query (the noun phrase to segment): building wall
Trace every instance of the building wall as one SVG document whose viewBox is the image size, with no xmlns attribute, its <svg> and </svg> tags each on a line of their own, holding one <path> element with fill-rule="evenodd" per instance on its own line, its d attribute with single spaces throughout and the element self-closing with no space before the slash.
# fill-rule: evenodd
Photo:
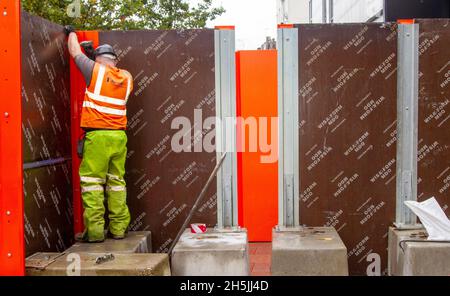
<svg viewBox="0 0 450 296">
<path fill-rule="evenodd" d="M 309 0 L 277 0 L 277 23 L 309 23 Z"/>
<path fill-rule="evenodd" d="M 424 18 L 450 18 L 450 1 L 446 0 L 426 0 L 428 1 L 420 0 L 385 0 L 385 5 L 384 9 L 385 13 L 385 20 L 389 22 L 394 21 L 394 22 L 399 19 Z"/>
<path fill-rule="evenodd" d="M 332 6 L 332 21 L 336 23 L 346 23 L 365 22 L 374 16 L 382 10 L 384 4 L 383 0 L 325 0 L 277 0 L 277 15 L 278 23 L 323 23 L 324 4 L 326 12 L 325 15 L 326 22 L 331 22 L 331 18 L 330 11 Z M 382 21 L 385 19 L 381 16 L 374 21 Z"/>
<path fill-rule="evenodd" d="M 383 7 L 383 0 L 333 0 L 333 21 L 337 23 L 354 22 L 365 22 L 379 12 Z M 312 0 L 317 1 L 319 0 Z"/>
<path fill-rule="evenodd" d="M 311 14 L 309 17 L 311 23 L 322 23 L 323 21 L 323 1 L 321 0 L 311 0 L 308 5 L 310 6 L 310 10 Z"/>
</svg>

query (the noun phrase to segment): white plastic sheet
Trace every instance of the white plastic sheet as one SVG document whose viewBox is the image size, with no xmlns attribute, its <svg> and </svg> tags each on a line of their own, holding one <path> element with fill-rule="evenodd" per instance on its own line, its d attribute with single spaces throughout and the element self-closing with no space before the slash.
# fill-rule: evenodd
<svg viewBox="0 0 450 296">
<path fill-rule="evenodd" d="M 428 240 L 446 240 L 450 241 L 450 221 L 434 197 L 432 197 L 422 202 L 410 201 L 405 201 L 405 203 L 414 213 L 418 217 L 425 228 L 428 234 Z"/>
</svg>

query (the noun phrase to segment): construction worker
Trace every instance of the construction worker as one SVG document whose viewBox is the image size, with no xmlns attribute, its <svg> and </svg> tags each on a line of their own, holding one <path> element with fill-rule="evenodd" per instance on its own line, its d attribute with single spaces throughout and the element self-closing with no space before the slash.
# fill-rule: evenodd
<svg viewBox="0 0 450 296">
<path fill-rule="evenodd" d="M 105 212 L 104 201 L 106 196 L 109 213 L 109 226 L 106 235 L 116 239 L 124 239 L 130 220 L 130 214 L 126 202 L 126 184 L 124 179 L 127 148 L 127 136 L 125 131 L 127 123 L 126 110 L 126 104 L 133 87 L 133 80 L 130 73 L 116 67 L 117 61 L 117 56 L 112 46 L 105 44 L 95 48 L 93 60 L 87 57 L 82 51 L 76 34 L 71 26 L 65 26 L 65 32 L 68 37 L 68 44 L 69 52 L 84 77 L 87 85 L 81 112 L 81 128 L 86 132 L 82 154 L 82 160 L 79 170 L 82 198 L 84 207 L 84 220 L 85 230 L 82 235 L 77 236 L 79 240 L 90 242 L 102 242 L 105 238 L 105 225 L 104 216 Z"/>
</svg>

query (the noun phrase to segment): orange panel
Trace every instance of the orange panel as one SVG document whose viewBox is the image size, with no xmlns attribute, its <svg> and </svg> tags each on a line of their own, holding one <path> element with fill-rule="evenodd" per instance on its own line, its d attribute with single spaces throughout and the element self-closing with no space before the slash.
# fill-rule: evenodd
<svg viewBox="0 0 450 296">
<path fill-rule="evenodd" d="M 286 28 L 292 28 L 295 26 L 292 24 L 279 24 L 278 23 L 277 28 L 281 29 Z"/>
<path fill-rule="evenodd" d="M 215 26 L 215 29 L 218 30 L 235 30 L 235 26 Z"/>
<path fill-rule="evenodd" d="M 20 32 L 20 4 L 18 0 L 2 1 L 1 9 L 0 24 L 0 63 L 2 67 L 0 74 L 0 90 L 1 94 L 0 105 L 0 275 L 24 275 L 25 268 L 24 257 L 24 230 L 23 187 L 22 176 L 23 172 L 22 143 L 21 78 L 21 55 Z"/>
<path fill-rule="evenodd" d="M 249 138 L 250 134 L 248 126 L 245 130 L 245 144 L 240 141 L 243 129 L 238 127 L 238 147 L 245 147 L 242 153 L 238 153 L 238 176 L 239 224 L 248 229 L 249 241 L 271 241 L 271 230 L 277 223 L 278 206 L 277 201 L 278 187 L 277 140 L 277 125 L 270 125 L 271 117 L 277 117 L 277 52 L 274 50 L 260 51 L 241 51 L 236 53 L 237 89 L 237 114 L 244 120 L 254 117 L 259 124 L 263 118 L 267 118 L 267 124 L 266 139 L 260 136 L 262 132 L 259 127 L 257 134 L 257 151 L 251 152 Z M 272 145 L 275 155 L 275 162 L 265 163 L 261 161 L 261 157 L 270 155 L 261 151 L 261 140 Z M 271 140 L 273 135 L 275 140 Z"/>
<path fill-rule="evenodd" d="M 397 22 L 399 24 L 414 24 L 414 19 L 398 19 Z"/>
</svg>

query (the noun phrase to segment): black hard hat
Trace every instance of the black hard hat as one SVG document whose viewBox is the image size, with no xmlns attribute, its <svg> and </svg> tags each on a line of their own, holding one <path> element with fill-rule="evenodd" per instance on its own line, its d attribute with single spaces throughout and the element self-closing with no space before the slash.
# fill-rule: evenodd
<svg viewBox="0 0 450 296">
<path fill-rule="evenodd" d="M 111 45 L 107 44 L 103 44 L 103 45 L 98 46 L 95 51 L 95 57 L 97 57 L 101 55 L 109 54 L 115 56 L 113 57 L 117 58 L 117 56 L 115 52 L 113 47 Z"/>
</svg>

